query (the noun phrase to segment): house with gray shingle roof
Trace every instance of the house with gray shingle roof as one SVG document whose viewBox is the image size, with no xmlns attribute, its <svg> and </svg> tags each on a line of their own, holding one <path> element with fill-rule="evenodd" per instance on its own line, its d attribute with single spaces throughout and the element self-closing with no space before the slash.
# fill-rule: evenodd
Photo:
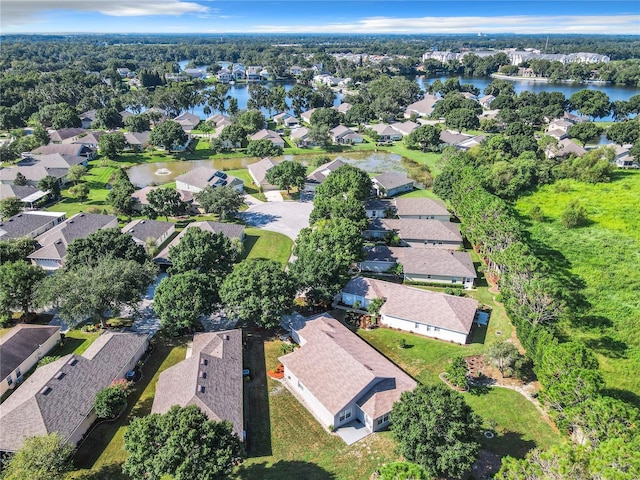
<svg viewBox="0 0 640 480">
<path fill-rule="evenodd" d="M 314 192 L 318 185 L 324 182 L 329 175 L 340 167 L 346 164 L 346 163 L 339 159 L 335 159 L 322 165 L 313 171 L 306 177 L 305 186 L 305 190 L 308 191 Z"/>
<path fill-rule="evenodd" d="M 0 396 L 11 388 L 15 388 L 22 380 L 22 376 L 34 367 L 38 361 L 60 342 L 60 326 L 18 324 L 0 339 Z"/>
<path fill-rule="evenodd" d="M 189 133 L 197 127 L 201 120 L 197 115 L 186 112 L 174 118 L 173 120 L 181 125 L 182 129 L 187 133 Z"/>
<path fill-rule="evenodd" d="M 358 429 L 364 426 L 366 434 L 386 428 L 389 423 L 389 417 L 393 404 L 400 399 L 401 393 L 412 390 L 418 385 L 411 377 L 326 312 L 288 325 L 294 338 L 301 347 L 279 358 L 284 366 L 284 383 L 295 396 L 325 428 L 334 428 L 340 435 L 340 429 L 358 423 Z"/>
<path fill-rule="evenodd" d="M 388 231 L 397 233 L 404 244 L 410 246 L 436 247 L 453 250 L 457 249 L 463 245 L 463 241 L 458 224 L 448 221 L 413 219 L 382 219 L 380 221 L 383 228 Z"/>
<path fill-rule="evenodd" d="M 363 137 L 349 128 L 343 125 L 338 125 L 329 131 L 329 134 L 333 143 L 338 144 L 358 144 L 363 142 Z"/>
<path fill-rule="evenodd" d="M 413 103 L 408 106 L 404 114 L 404 118 L 410 118 L 415 115 L 422 117 L 426 117 L 431 115 L 433 113 L 436 103 L 442 99 L 441 97 L 428 94 L 426 94 L 422 100 Z"/>
<path fill-rule="evenodd" d="M 394 172 L 388 172 L 383 174 L 374 176 L 372 180 L 373 187 L 379 197 L 392 197 L 401 193 L 412 191 L 415 183 L 412 179 L 408 178 L 406 175 Z"/>
<path fill-rule="evenodd" d="M 396 213 L 400 219 L 428 219 L 445 221 L 449 221 L 451 216 L 444 203 L 438 200 L 427 198 L 399 198 L 395 199 Z"/>
<path fill-rule="evenodd" d="M 26 208 L 34 208 L 34 203 L 46 196 L 47 192 L 42 191 L 36 187 L 31 185 L 17 186 L 19 185 L 6 184 L 0 183 L 0 200 L 13 197 L 18 198 L 24 206 Z"/>
<path fill-rule="evenodd" d="M 152 413 L 165 414 L 174 404 L 183 407 L 196 404 L 211 421 L 227 421 L 232 424 L 234 433 L 244 441 L 243 392 L 243 369 L 242 330 L 235 329 L 217 332 L 203 333 L 194 335 L 191 349 L 188 350 L 186 359 L 162 372 L 159 377 L 153 402 Z"/>
<path fill-rule="evenodd" d="M 346 305 L 352 306 L 356 304 L 363 308 L 367 308 L 370 302 L 378 297 L 385 300 L 380 310 L 380 323 L 389 327 L 395 328 L 461 344 L 466 343 L 477 315 L 478 302 L 473 299 L 443 294 L 407 286 L 364 277 L 355 277 L 342 289 L 341 298 L 342 302 Z"/>
<path fill-rule="evenodd" d="M 47 130 L 50 137 L 50 141 L 53 143 L 62 143 L 63 141 L 70 140 L 68 143 L 70 143 L 81 135 L 87 133 L 87 130 L 83 128 L 61 128 L 63 129 L 51 130 Z"/>
<path fill-rule="evenodd" d="M 399 131 L 387 124 L 383 123 L 369 125 L 367 128 L 373 131 L 377 134 L 379 141 L 384 142 L 400 140 L 403 138 L 403 134 Z"/>
<path fill-rule="evenodd" d="M 199 167 L 175 178 L 177 190 L 197 193 L 209 185 L 214 188 L 222 186 L 230 186 L 238 192 L 242 192 L 244 188 L 244 183 L 241 179 L 237 178 L 217 169 L 206 167 Z"/>
<path fill-rule="evenodd" d="M 49 143 L 49 144 L 38 147 L 25 156 L 36 155 L 42 155 L 59 154 L 72 156 L 85 157 L 90 160 L 96 157 L 97 149 L 89 145 L 78 143 Z"/>
<path fill-rule="evenodd" d="M 280 134 L 272 130 L 267 129 L 263 129 L 249 136 L 249 141 L 265 140 L 269 140 L 276 146 L 283 148 L 285 147 L 285 143 Z"/>
<path fill-rule="evenodd" d="M 134 150 L 140 151 L 149 146 L 149 142 L 151 131 L 145 131 L 143 132 L 125 132 L 124 134 L 126 143 L 129 149 Z"/>
<path fill-rule="evenodd" d="M 132 221 L 122 228 L 122 232 L 130 234 L 133 239 L 136 243 L 141 245 L 146 249 L 149 240 L 152 240 L 156 246 L 161 246 L 169 237 L 175 233 L 175 223 L 146 219 L 140 219 Z"/>
<path fill-rule="evenodd" d="M 82 355 L 69 354 L 49 364 L 40 367 L 26 380 L 16 390 L 0 407 L 0 451 L 13 452 L 18 451 L 27 437 L 46 435 L 53 432 L 59 433 L 68 443 L 77 444 L 96 419 L 93 407 L 96 394 L 102 389 L 123 378 L 127 371 L 133 369 L 138 361 L 146 350 L 148 343 L 147 334 L 106 332 L 96 339 Z"/>
<path fill-rule="evenodd" d="M 154 257 L 154 261 L 163 265 L 171 265 L 170 256 L 170 249 L 179 244 L 189 228 L 199 228 L 202 230 L 215 234 L 222 234 L 233 241 L 243 242 L 245 237 L 244 226 L 237 224 L 208 221 L 204 221 L 200 222 L 194 222 L 187 225 L 160 253 Z"/>
<path fill-rule="evenodd" d="M 68 168 L 50 168 L 42 165 L 37 162 L 35 164 L 24 166 L 19 165 L 12 167 L 0 168 L 0 183 L 5 184 L 13 184 L 18 173 L 21 173 L 26 179 L 29 186 L 37 187 L 39 181 L 48 176 L 51 176 L 58 180 L 59 183 L 62 187 L 66 181 L 66 176 L 68 172 Z"/>
<path fill-rule="evenodd" d="M 34 238 L 54 227 L 65 220 L 66 216 L 64 212 L 26 211 L 13 216 L 3 221 L 0 221 L 0 241 L 4 240 L 21 238 L 25 237 Z"/>
<path fill-rule="evenodd" d="M 267 182 L 266 177 L 267 172 L 272 168 L 278 164 L 271 159 L 267 157 L 262 159 L 258 162 L 248 165 L 247 168 L 251 177 L 256 185 L 262 188 L 263 191 L 278 190 L 278 187 L 271 184 Z"/>
</svg>

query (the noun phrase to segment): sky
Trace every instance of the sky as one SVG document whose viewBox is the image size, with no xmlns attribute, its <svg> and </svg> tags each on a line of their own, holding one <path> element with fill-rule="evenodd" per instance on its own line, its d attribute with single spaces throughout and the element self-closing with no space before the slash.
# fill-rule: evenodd
<svg viewBox="0 0 640 480">
<path fill-rule="evenodd" d="M 0 0 L 0 33 L 222 33 L 324 33 L 347 34 L 440 34 L 459 33 L 484 34 L 505 33 L 528 34 L 627 34 L 640 35 L 640 0 L 622 1 L 584 0 L 577 1 L 543 0 L 458 1 L 454 0 L 282 0 L 278 1 L 222 0 Z"/>
</svg>

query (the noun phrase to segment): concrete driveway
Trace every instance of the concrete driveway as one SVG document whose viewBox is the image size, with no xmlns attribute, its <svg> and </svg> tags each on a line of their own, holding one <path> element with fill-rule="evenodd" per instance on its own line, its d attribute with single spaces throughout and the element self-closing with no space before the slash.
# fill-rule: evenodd
<svg viewBox="0 0 640 480">
<path fill-rule="evenodd" d="M 309 216 L 313 208 L 313 203 L 309 201 L 305 202 L 289 201 L 282 202 L 269 202 L 258 205 L 254 205 L 240 214 L 247 224 L 258 228 L 277 232 L 285 235 L 294 240 L 297 236 L 301 229 L 309 226 Z"/>
</svg>

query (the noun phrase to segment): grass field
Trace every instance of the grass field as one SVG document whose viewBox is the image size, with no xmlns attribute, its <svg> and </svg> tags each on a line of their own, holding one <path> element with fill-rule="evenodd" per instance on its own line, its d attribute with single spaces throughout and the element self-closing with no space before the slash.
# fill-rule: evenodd
<svg viewBox="0 0 640 480">
<path fill-rule="evenodd" d="M 243 254 L 240 260 L 251 258 L 265 258 L 275 260 L 285 266 L 289 259 L 293 243 L 290 238 L 282 234 L 256 228 L 246 228 L 245 231 L 246 238 L 244 244 L 244 249 Z"/>
<path fill-rule="evenodd" d="M 613 392 L 640 403 L 640 336 L 640 269 L 640 172 L 632 171 L 625 172 L 617 171 L 611 183 L 594 185 L 565 180 L 554 185 L 546 186 L 529 196 L 521 198 L 515 206 L 527 223 L 530 235 L 538 255 L 548 259 L 568 281 L 578 286 L 584 298 L 583 311 L 561 324 L 561 330 L 567 338 L 583 341 L 596 352 L 608 387 Z M 572 201 L 578 201 L 587 210 L 590 224 L 582 228 L 566 229 L 559 220 L 562 211 Z M 526 215 L 533 206 L 540 206 L 545 217 L 542 222 L 531 221 Z"/>
</svg>

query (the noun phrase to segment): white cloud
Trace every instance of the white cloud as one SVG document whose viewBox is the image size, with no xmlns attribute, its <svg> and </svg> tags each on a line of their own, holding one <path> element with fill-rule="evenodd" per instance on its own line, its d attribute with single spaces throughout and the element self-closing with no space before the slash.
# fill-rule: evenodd
<svg viewBox="0 0 640 480">
<path fill-rule="evenodd" d="M 124 17 L 131 16 L 149 16 L 153 15 L 170 16 L 178 16 L 190 13 L 199 13 L 204 14 L 210 11 L 210 8 L 195 2 L 176 0 L 29 0 L 2 0 L 1 11 L 1 20 L 2 26 L 15 27 L 39 21 L 40 16 L 46 12 L 63 10 L 79 12 L 97 12 L 110 16 Z"/>
<path fill-rule="evenodd" d="M 258 25 L 249 29 L 254 32 L 267 33 L 403 33 L 422 34 L 469 33 L 517 33 L 526 34 L 549 33 L 618 34 L 640 34 L 640 15 L 575 16 L 540 16 L 464 17 L 429 17 L 407 18 L 377 17 L 364 18 L 351 23 L 335 23 L 320 25 Z"/>
</svg>

